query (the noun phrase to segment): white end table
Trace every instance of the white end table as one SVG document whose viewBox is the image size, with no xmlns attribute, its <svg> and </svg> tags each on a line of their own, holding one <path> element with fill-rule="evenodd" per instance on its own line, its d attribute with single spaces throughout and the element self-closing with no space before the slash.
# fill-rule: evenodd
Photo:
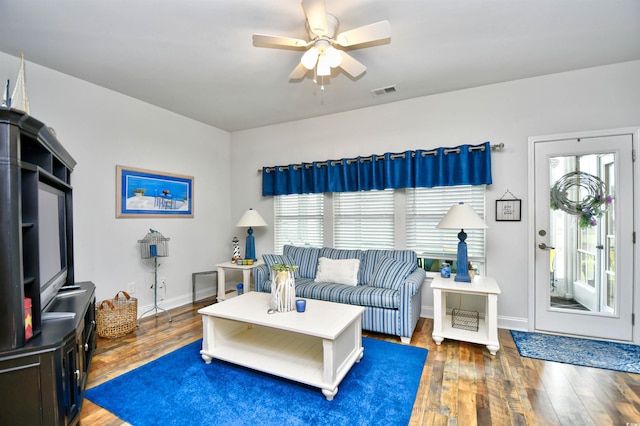
<svg viewBox="0 0 640 426">
<path fill-rule="evenodd" d="M 455 282 L 453 273 L 450 278 L 435 277 L 430 285 L 434 293 L 434 324 L 432 337 L 436 344 L 440 345 L 445 338 L 473 343 L 484 344 L 493 356 L 500 348 L 497 323 L 497 298 L 501 291 L 495 279 L 488 277 L 475 277 L 471 283 Z M 485 314 L 485 320 L 480 319 L 478 332 L 452 327 L 452 320 L 451 315 L 447 313 L 447 307 L 446 298 L 449 293 L 480 295 L 486 297 Z"/>
<path fill-rule="evenodd" d="M 241 270 L 243 275 L 243 284 L 244 292 L 250 292 L 251 277 L 251 273 L 254 268 L 263 264 L 264 262 L 260 260 L 254 261 L 253 265 L 238 265 L 229 261 L 222 263 L 216 265 L 217 269 L 218 283 L 218 290 L 217 301 L 223 301 L 230 297 L 237 296 L 237 291 L 226 293 L 226 279 L 225 274 L 227 270 Z"/>
</svg>

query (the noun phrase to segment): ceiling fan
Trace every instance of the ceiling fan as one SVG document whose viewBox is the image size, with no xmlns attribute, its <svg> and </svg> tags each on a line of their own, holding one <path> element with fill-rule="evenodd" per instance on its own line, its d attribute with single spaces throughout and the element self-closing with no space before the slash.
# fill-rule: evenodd
<svg viewBox="0 0 640 426">
<path fill-rule="evenodd" d="M 390 39 L 390 23 L 385 20 L 340 33 L 338 33 L 339 21 L 335 16 L 326 12 L 324 0 L 302 0 L 302 6 L 306 19 L 306 29 L 309 36 L 309 41 L 296 38 L 259 34 L 253 34 L 253 42 L 255 46 L 264 47 L 289 48 L 306 50 L 296 68 L 290 73 L 289 78 L 293 80 L 303 79 L 308 71 L 314 70 L 314 83 L 317 77 L 329 76 L 332 68 L 338 67 L 354 78 L 360 77 L 366 70 L 366 66 L 341 49 L 347 47 L 352 48 L 367 43 Z"/>
</svg>

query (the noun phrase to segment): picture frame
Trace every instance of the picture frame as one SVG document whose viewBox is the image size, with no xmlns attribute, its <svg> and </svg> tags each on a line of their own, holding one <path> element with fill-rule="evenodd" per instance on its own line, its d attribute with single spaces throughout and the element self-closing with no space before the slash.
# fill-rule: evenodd
<svg viewBox="0 0 640 426">
<path fill-rule="evenodd" d="M 496 221 L 521 221 L 521 199 L 517 199 L 502 199 L 496 200 Z"/>
<path fill-rule="evenodd" d="M 143 218 L 147 217 L 194 218 L 194 177 L 190 176 L 116 165 L 116 218 Z"/>
</svg>

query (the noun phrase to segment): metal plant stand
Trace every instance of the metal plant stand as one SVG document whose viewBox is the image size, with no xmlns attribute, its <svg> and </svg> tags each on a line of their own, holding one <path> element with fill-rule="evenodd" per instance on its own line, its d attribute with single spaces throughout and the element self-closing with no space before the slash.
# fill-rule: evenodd
<svg viewBox="0 0 640 426">
<path fill-rule="evenodd" d="M 138 241 L 141 245 L 141 255 L 142 259 L 153 258 L 154 262 L 154 306 L 150 309 L 146 311 L 139 317 L 138 321 L 146 314 L 155 310 L 155 316 L 158 317 L 158 311 L 164 311 L 169 317 L 169 322 L 172 322 L 172 317 L 168 311 L 158 305 L 157 288 L 158 290 L 158 257 L 168 257 L 168 244 L 169 238 L 165 238 L 162 234 L 150 228 L 150 232 L 146 235 L 144 239 Z"/>
</svg>

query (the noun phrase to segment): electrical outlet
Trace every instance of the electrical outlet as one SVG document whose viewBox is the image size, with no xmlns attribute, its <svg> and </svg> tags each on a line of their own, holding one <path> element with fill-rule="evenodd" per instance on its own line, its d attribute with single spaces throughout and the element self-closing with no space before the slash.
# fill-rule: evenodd
<svg viewBox="0 0 640 426">
<path fill-rule="evenodd" d="M 166 277 L 161 277 L 160 279 L 159 277 L 159 282 L 158 284 L 159 288 L 166 288 Z"/>
<path fill-rule="evenodd" d="M 130 294 L 135 293 L 135 282 L 129 282 L 128 285 L 128 291 Z"/>
</svg>

